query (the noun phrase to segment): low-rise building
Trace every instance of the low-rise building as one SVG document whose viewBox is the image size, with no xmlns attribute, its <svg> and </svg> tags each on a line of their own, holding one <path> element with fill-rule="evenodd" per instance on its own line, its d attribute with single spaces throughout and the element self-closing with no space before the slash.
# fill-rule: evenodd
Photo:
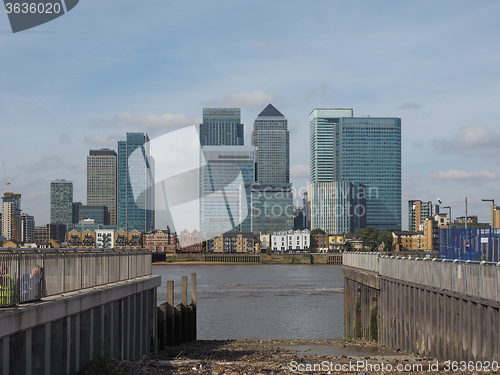
<svg viewBox="0 0 500 375">
<path fill-rule="evenodd" d="M 345 242 L 346 242 L 344 234 L 330 234 L 329 237 L 329 251 L 332 252 L 341 252 L 344 250 L 345 246 Z"/>
<path fill-rule="evenodd" d="M 448 228 L 448 226 L 450 222 L 449 218 L 448 218 L 446 213 L 439 213 L 435 215 L 434 214 L 433 219 L 437 222 L 438 228 Z"/>
<path fill-rule="evenodd" d="M 177 253 L 179 246 L 176 233 L 172 234 L 168 225 L 166 231 L 160 230 L 155 230 L 151 232 L 143 234 L 143 246 L 152 252 Z"/>
<path fill-rule="evenodd" d="M 354 251 L 363 251 L 364 249 L 363 242 L 360 237 L 360 236 L 355 234 L 349 233 L 344 234 L 345 240 L 345 247 L 346 251 L 348 249 Z"/>
<path fill-rule="evenodd" d="M 108 229 L 99 229 L 95 231 L 96 239 L 96 248 L 114 248 L 114 230 Z"/>
<path fill-rule="evenodd" d="M 318 233 L 316 234 L 311 234 L 310 237 L 310 249 L 312 253 L 327 253 L 329 248 L 329 235 L 326 233 Z"/>
<path fill-rule="evenodd" d="M 260 236 L 260 247 L 262 251 L 266 251 L 267 249 L 271 248 L 271 235 L 268 233 L 262 233 L 261 231 L 259 238 Z"/>
<path fill-rule="evenodd" d="M 310 232 L 307 228 L 303 230 L 294 230 L 276 232 L 271 235 L 271 246 L 273 251 L 281 252 L 300 251 L 305 251 L 309 250 L 310 246 Z"/>
<path fill-rule="evenodd" d="M 251 233 L 224 233 L 207 241 L 207 251 L 215 253 L 241 253 L 260 252 L 260 244 L 259 237 Z"/>
<path fill-rule="evenodd" d="M 136 230 L 130 232 L 126 232 L 122 230 L 116 231 L 109 229 L 96 229 L 95 231 L 88 229 L 80 231 L 73 229 L 67 233 L 66 238 L 67 246 L 71 248 L 142 248 L 142 233 Z"/>
<path fill-rule="evenodd" d="M 404 231 L 393 231 L 393 245 L 394 251 L 424 251 L 424 232 Z"/>
<path fill-rule="evenodd" d="M 115 248 L 143 248 L 143 233 L 135 229 L 129 232 L 127 232 L 122 229 L 115 232 Z"/>
<path fill-rule="evenodd" d="M 196 229 L 191 232 L 184 230 L 178 235 L 179 249 L 180 252 L 190 253 L 201 252 L 203 251 L 203 239 L 200 232 Z"/>
</svg>

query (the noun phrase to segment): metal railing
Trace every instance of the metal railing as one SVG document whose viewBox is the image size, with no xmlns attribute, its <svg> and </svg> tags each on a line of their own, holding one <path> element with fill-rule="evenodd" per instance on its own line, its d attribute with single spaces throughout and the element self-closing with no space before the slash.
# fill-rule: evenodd
<svg viewBox="0 0 500 375">
<path fill-rule="evenodd" d="M 341 255 L 343 255 L 343 265 L 362 269 L 378 273 L 379 271 L 379 253 L 359 252 L 345 252 Z"/>
<path fill-rule="evenodd" d="M 343 260 L 344 265 L 378 273 L 381 276 L 440 289 L 493 300 L 500 301 L 500 263 L 440 259 L 387 256 L 365 253 L 344 253 Z"/>
<path fill-rule="evenodd" d="M 18 303 L 33 301 L 44 297 L 136 278 L 143 276 L 151 275 L 151 253 L 145 249 L 0 249 L 0 307 L 14 305 Z"/>
</svg>

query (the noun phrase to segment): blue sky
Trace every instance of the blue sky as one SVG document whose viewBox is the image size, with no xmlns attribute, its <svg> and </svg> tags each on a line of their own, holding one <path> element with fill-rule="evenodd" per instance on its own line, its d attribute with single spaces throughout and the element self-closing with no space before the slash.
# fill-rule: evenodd
<svg viewBox="0 0 500 375">
<path fill-rule="evenodd" d="M 407 199 L 460 202 L 469 197 L 469 214 L 479 214 L 481 221 L 489 221 L 488 204 L 481 202 L 481 198 L 500 198 L 500 129 L 497 111 L 500 100 L 500 25 L 498 21 L 500 3 L 483 1 L 279 1 L 146 1 L 112 0 L 104 2 L 82 0 L 71 12 L 49 23 L 12 35 L 6 14 L 0 14 L 0 93 L 1 159 L 7 168 L 1 167 L 0 179 L 4 184 L 6 174 L 11 180 L 10 190 L 21 193 L 23 210 L 34 215 L 37 226 L 49 222 L 49 180 L 63 178 L 74 181 L 75 200 L 85 202 L 86 157 L 89 149 L 107 147 L 116 149 L 116 142 L 124 138 L 127 131 L 146 131 L 154 138 L 176 128 L 199 123 L 203 107 L 218 106 L 240 107 L 246 128 L 246 143 L 250 143 L 250 134 L 254 119 L 270 101 L 288 118 L 291 132 L 292 181 L 297 189 L 307 184 L 309 163 L 309 114 L 314 107 L 353 107 L 355 115 L 401 117 L 403 130 L 403 226 L 407 225 L 405 205 Z M 463 213 L 463 203 L 452 203 L 454 216 Z"/>
</svg>

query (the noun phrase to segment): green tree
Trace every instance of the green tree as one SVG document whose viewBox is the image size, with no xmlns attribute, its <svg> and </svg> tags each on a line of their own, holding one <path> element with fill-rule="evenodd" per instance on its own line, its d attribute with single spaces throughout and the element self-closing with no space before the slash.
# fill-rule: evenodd
<svg viewBox="0 0 500 375">
<path fill-rule="evenodd" d="M 348 239 L 345 243 L 344 247 L 344 251 L 352 251 L 353 249 L 352 245 Z"/>
<path fill-rule="evenodd" d="M 392 249 L 393 239 L 392 232 L 387 230 L 383 230 L 378 233 L 377 242 L 377 246 L 380 246 L 383 242 L 384 244 L 384 251 L 391 251 Z"/>
<path fill-rule="evenodd" d="M 311 233 L 312 234 L 325 234 L 327 233 L 323 230 L 319 228 L 316 228 L 312 230 Z"/>
<path fill-rule="evenodd" d="M 375 229 L 371 227 L 368 227 L 360 229 L 355 234 L 359 235 L 362 241 L 364 249 L 366 249 L 370 251 L 376 250 L 377 246 L 378 231 Z"/>
</svg>

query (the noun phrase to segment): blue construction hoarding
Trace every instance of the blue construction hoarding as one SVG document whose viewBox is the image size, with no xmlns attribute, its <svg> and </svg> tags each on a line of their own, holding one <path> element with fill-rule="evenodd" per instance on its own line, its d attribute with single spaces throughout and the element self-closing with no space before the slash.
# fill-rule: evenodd
<svg viewBox="0 0 500 375">
<path fill-rule="evenodd" d="M 499 262 L 500 245 L 499 241 L 500 233 L 500 228 L 493 229 L 491 228 L 474 228 L 470 229 L 458 228 L 453 228 L 449 229 L 439 229 L 439 257 L 442 259 L 453 259 L 477 261 Z"/>
</svg>

